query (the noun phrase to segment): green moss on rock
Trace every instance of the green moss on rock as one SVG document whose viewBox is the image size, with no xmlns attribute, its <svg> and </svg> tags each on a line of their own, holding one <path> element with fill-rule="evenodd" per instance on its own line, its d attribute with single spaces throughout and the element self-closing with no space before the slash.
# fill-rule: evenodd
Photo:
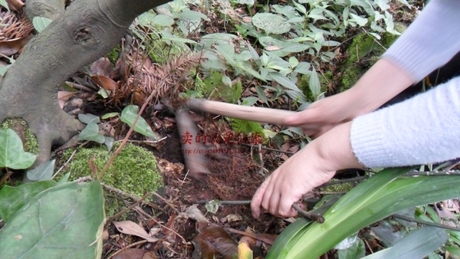
<svg viewBox="0 0 460 259">
<path fill-rule="evenodd" d="M 144 148 L 128 143 L 122 150 L 109 168 L 101 181 L 106 184 L 121 190 L 126 193 L 141 197 L 147 192 L 156 191 L 163 187 L 162 177 L 158 169 L 155 157 L 151 152 Z M 86 176 L 91 176 L 91 171 L 88 163 L 91 159 L 99 173 L 101 171 L 111 155 L 104 146 L 78 150 L 63 173 L 71 172 L 70 176 L 70 180 L 74 180 Z M 122 202 L 112 198 L 113 195 L 106 192 L 106 213 L 109 217 L 121 210 L 125 206 Z M 63 155 L 63 161 L 67 160 L 74 150 L 66 150 Z M 114 148 L 118 148 L 118 143 Z"/>
<path fill-rule="evenodd" d="M 9 129 L 7 128 L 14 130 L 20 137 L 23 142 L 23 146 L 25 151 L 30 153 L 37 154 L 39 153 L 39 148 L 37 140 L 35 136 L 29 128 L 26 121 L 22 119 L 18 118 L 8 118 L 2 122 L 1 127 L 3 129 Z"/>
</svg>

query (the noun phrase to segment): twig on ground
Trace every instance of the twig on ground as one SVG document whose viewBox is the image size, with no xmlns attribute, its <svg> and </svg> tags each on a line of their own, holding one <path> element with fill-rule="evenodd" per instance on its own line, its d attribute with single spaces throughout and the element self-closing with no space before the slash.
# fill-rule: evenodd
<svg viewBox="0 0 460 259">
<path fill-rule="evenodd" d="M 299 214 L 306 218 L 317 222 L 321 224 L 322 223 L 324 223 L 324 217 L 323 219 L 322 215 L 308 212 L 302 209 L 298 204 L 294 203 L 292 206 Z"/>
<path fill-rule="evenodd" d="M 148 214 L 144 211 L 138 206 L 135 209 L 136 211 L 149 219 L 153 221 L 161 227 L 166 229 L 170 231 L 180 238 L 184 243 L 185 244 L 187 243 L 186 239 L 181 235 L 174 230 L 162 224 L 157 220 L 150 215 Z"/>
<path fill-rule="evenodd" d="M 119 189 L 109 185 L 105 184 L 101 182 L 101 184 L 104 188 L 121 196 L 127 197 L 135 201 L 136 202 L 140 201 L 141 204 L 150 206 L 150 207 L 154 208 L 158 208 L 158 206 L 150 202 L 142 200 L 143 199 L 139 197 L 125 192 Z"/>
<path fill-rule="evenodd" d="M 68 165 L 73 158 L 76 153 L 78 150 L 79 149 L 75 149 L 72 153 L 71 155 L 67 160 L 57 171 L 52 177 L 51 179 L 53 179 Z"/>
<path fill-rule="evenodd" d="M 117 213 L 110 217 L 106 219 L 105 225 L 106 224 L 107 224 L 125 213 L 130 210 L 133 209 L 141 203 L 148 195 L 148 193 L 146 193 L 146 194 L 134 203 L 126 208 Z"/>
<path fill-rule="evenodd" d="M 170 201 L 166 199 L 157 193 L 158 192 L 152 191 L 151 193 L 155 196 L 160 199 L 164 202 L 170 207 L 174 210 L 177 212 L 175 213 L 179 213 L 179 212 L 174 205 L 169 202 Z"/>
<path fill-rule="evenodd" d="M 324 217 L 323 219 L 322 215 L 308 212 L 302 209 L 298 204 L 294 203 L 292 207 L 301 215 L 306 218 L 309 219 L 313 220 L 319 223 L 323 223 L 324 221 Z M 251 200 L 243 200 L 231 201 L 228 200 L 224 201 L 219 201 L 219 205 L 249 205 L 251 202 Z M 194 203 L 201 204 L 205 204 L 210 201 L 198 201 Z"/>
</svg>

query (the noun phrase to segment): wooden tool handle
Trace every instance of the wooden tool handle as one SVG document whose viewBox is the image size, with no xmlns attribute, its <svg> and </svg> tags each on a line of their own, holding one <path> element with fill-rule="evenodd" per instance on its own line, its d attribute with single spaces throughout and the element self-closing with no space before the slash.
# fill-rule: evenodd
<svg viewBox="0 0 460 259">
<path fill-rule="evenodd" d="M 253 107 L 231 104 L 222 102 L 212 101 L 201 99 L 190 99 L 187 103 L 187 105 L 190 109 L 215 114 L 241 119 L 279 125 L 284 125 L 283 119 L 288 116 L 296 113 L 297 112 L 291 111 L 268 108 Z"/>
</svg>

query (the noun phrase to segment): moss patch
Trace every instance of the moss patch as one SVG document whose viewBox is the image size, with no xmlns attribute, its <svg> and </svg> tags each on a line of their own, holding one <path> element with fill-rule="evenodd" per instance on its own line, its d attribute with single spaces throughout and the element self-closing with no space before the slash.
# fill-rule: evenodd
<svg viewBox="0 0 460 259">
<path fill-rule="evenodd" d="M 349 56 L 346 62 L 341 66 L 340 70 L 342 74 L 342 79 L 338 91 L 342 92 L 348 89 L 355 84 L 358 79 L 374 64 L 378 61 L 387 48 L 391 46 L 398 36 L 390 33 L 383 33 L 380 40 L 375 39 L 374 37 L 365 33 L 360 33 L 355 36 L 351 44 L 347 49 L 346 52 Z M 405 27 L 396 27 L 397 30 L 402 32 Z"/>
<path fill-rule="evenodd" d="M 101 182 L 119 189 L 126 193 L 141 197 L 147 192 L 156 191 L 163 186 L 162 177 L 157 167 L 156 159 L 151 152 L 144 148 L 128 143 L 120 153 L 109 168 Z M 91 159 L 99 173 L 108 160 L 112 153 L 107 151 L 108 150 L 103 146 L 86 149 L 80 149 L 74 156 L 69 164 L 62 173 L 71 172 L 70 180 L 74 180 L 82 177 L 91 175 L 91 171 L 88 163 Z M 106 215 L 111 216 L 126 207 L 121 201 L 117 201 L 111 194 L 106 193 Z M 74 150 L 67 150 L 63 155 L 63 161 L 67 160 Z M 118 146 L 118 144 L 114 146 L 114 151 Z"/>
<path fill-rule="evenodd" d="M 38 143 L 35 136 L 29 128 L 26 121 L 22 119 L 18 118 L 8 118 L 2 122 L 1 127 L 3 129 L 7 129 L 9 128 L 13 130 L 18 134 L 21 139 L 23 143 L 24 151 L 28 152 L 35 154 L 39 154 L 39 150 Z"/>
</svg>

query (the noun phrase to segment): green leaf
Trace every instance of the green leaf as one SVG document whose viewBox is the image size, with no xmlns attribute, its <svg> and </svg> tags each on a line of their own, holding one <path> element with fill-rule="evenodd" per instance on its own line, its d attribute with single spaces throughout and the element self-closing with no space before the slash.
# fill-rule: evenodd
<svg viewBox="0 0 460 259">
<path fill-rule="evenodd" d="M 325 222 L 321 224 L 315 222 L 303 232 L 297 242 L 291 242 L 285 246 L 283 251 L 290 251 L 285 259 L 298 258 L 306 259 L 319 257 L 339 242 L 348 236 L 371 224 L 403 209 L 460 196 L 460 189 L 451 187 L 460 185 L 460 177 L 452 175 L 438 176 L 400 177 L 410 169 L 404 168 L 396 168 L 382 171 L 360 184 L 345 195 L 323 215 Z M 281 251 L 274 253 L 269 252 L 267 259 L 276 258 Z"/>
<path fill-rule="evenodd" d="M 12 215 L 20 209 L 27 203 L 35 196 L 42 191 L 47 189 L 56 185 L 56 182 L 52 181 L 42 181 L 38 182 L 31 182 L 23 184 L 17 187 L 14 187 L 6 185 L 0 189 L 0 200 L 3 202 L 0 202 L 0 218 L 8 223 L 10 220 Z M 1 236 L 1 230 L 0 233 Z"/>
<path fill-rule="evenodd" d="M 51 19 L 45 17 L 41 17 L 37 16 L 33 18 L 32 22 L 35 29 L 36 30 L 39 32 L 43 31 L 52 21 Z"/>
<path fill-rule="evenodd" d="M 164 27 L 173 25 L 174 23 L 174 19 L 171 17 L 166 15 L 160 14 L 158 15 L 157 15 L 151 20 L 151 24 L 152 23 L 159 26 L 164 26 Z"/>
<path fill-rule="evenodd" d="M 270 73 L 269 76 L 278 83 L 283 86 L 291 90 L 301 93 L 300 89 L 297 86 L 297 85 L 288 78 L 278 73 Z"/>
<path fill-rule="evenodd" d="M 99 128 L 97 124 L 95 122 L 91 122 L 79 133 L 78 138 L 80 140 L 87 140 L 96 142 L 101 144 L 105 142 L 105 137 L 99 132 Z"/>
<path fill-rule="evenodd" d="M 98 116 L 97 116 L 90 114 L 78 114 L 78 118 L 81 122 L 86 124 L 95 123 L 99 123 L 101 122 Z"/>
<path fill-rule="evenodd" d="M 14 130 L 8 129 L 0 129 L 0 169 L 5 167 L 13 169 L 25 169 L 30 167 L 34 162 L 36 158 L 36 155 L 24 151 L 22 142 L 20 138 Z"/>
<path fill-rule="evenodd" d="M 10 11 L 9 7 L 6 1 L 7 0 L 0 0 L 0 5 L 9 11 Z"/>
<path fill-rule="evenodd" d="M 69 258 L 69 254 L 73 258 L 100 258 L 102 251 L 102 235 L 104 216 L 103 194 L 101 185 L 97 180 L 86 183 L 71 182 L 54 186 L 41 192 L 26 203 L 20 210 L 16 212 L 0 233 L 0 248 L 2 258 L 20 258 L 24 259 L 47 258 Z"/>
<path fill-rule="evenodd" d="M 428 255 L 434 251 L 442 245 L 448 240 L 448 235 L 444 229 L 433 227 L 424 227 L 412 232 L 397 243 L 392 247 L 380 251 L 371 255 L 364 257 L 366 259 L 375 259 L 398 258 L 423 258 Z"/>
<path fill-rule="evenodd" d="M 363 18 L 357 15 L 350 13 L 350 17 L 351 16 L 353 21 L 355 21 L 358 25 L 362 27 L 366 25 L 368 21 L 366 18 Z"/>
<path fill-rule="evenodd" d="M 106 119 L 112 118 L 120 115 L 119 114 L 118 112 L 110 112 L 112 113 L 107 113 L 102 116 L 101 119 L 105 120 Z"/>
<path fill-rule="evenodd" d="M 51 180 L 54 172 L 55 163 L 55 159 L 52 160 L 42 164 L 36 168 L 33 169 L 28 171 L 26 175 L 29 180 L 36 181 Z"/>
<path fill-rule="evenodd" d="M 131 127 L 133 127 L 134 122 L 138 115 L 138 110 L 139 110 L 138 106 L 134 105 L 129 105 L 124 108 L 122 112 L 120 117 L 121 121 L 127 124 Z M 149 137 L 157 139 L 156 135 L 146 121 L 140 115 L 133 129 L 137 132 L 146 136 Z"/>
<path fill-rule="evenodd" d="M 321 92 L 321 86 L 320 81 L 317 74 L 316 70 L 313 68 L 310 74 L 309 83 L 309 87 L 314 97 L 318 96 Z"/>
<path fill-rule="evenodd" d="M 366 252 L 365 247 L 363 240 L 362 240 L 355 235 L 354 237 L 357 238 L 345 249 L 339 249 L 337 253 L 339 259 L 355 259 L 364 257 Z"/>
<path fill-rule="evenodd" d="M 265 31 L 267 33 L 278 34 L 282 34 L 287 32 L 291 29 L 291 25 L 286 21 L 286 19 L 281 16 L 275 14 L 269 13 L 258 13 L 252 17 L 252 22 L 254 26 Z"/>
<path fill-rule="evenodd" d="M 114 138 L 112 137 L 105 136 L 105 140 L 104 144 L 105 144 L 109 152 L 110 150 L 111 152 L 111 150 L 113 147 L 114 142 Z"/>
</svg>

